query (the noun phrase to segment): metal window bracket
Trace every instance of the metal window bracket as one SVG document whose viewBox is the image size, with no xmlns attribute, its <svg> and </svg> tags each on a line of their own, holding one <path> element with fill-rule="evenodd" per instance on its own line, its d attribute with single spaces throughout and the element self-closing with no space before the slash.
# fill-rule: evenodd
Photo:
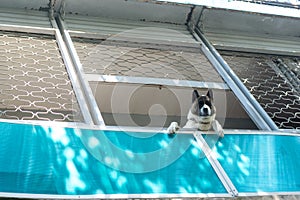
<svg viewBox="0 0 300 200">
<path fill-rule="evenodd" d="M 208 160 L 219 178 L 223 184 L 228 193 L 232 195 L 234 197 L 238 195 L 238 191 L 237 190 L 233 184 L 223 168 L 216 158 L 212 151 L 206 142 L 202 135 L 200 131 L 195 131 L 193 134 L 198 143 L 203 151 L 205 155 Z"/>
<path fill-rule="evenodd" d="M 201 193 L 187 194 L 162 193 L 144 194 L 96 194 L 74 195 L 64 195 L 42 194 L 20 193 L 10 193 L 0 192 L 0 197 L 3 198 L 7 198 L 28 199 L 51 199 L 55 200 L 60 199 L 72 200 L 77 199 L 89 200 L 104 199 L 169 199 L 173 198 L 178 199 L 190 198 L 194 199 L 207 198 L 226 198 L 230 197 L 227 193 L 223 194 L 205 194 Z"/>
</svg>

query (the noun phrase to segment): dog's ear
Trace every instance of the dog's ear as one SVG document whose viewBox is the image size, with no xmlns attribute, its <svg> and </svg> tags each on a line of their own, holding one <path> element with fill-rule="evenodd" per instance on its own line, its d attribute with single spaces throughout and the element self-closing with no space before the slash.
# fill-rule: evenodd
<svg viewBox="0 0 300 200">
<path fill-rule="evenodd" d="M 196 102 L 194 101 L 199 98 L 199 95 L 197 90 L 194 90 L 192 96 L 192 102 Z"/>
<path fill-rule="evenodd" d="M 206 96 L 209 97 L 213 102 L 213 93 L 212 89 L 209 89 Z"/>
</svg>

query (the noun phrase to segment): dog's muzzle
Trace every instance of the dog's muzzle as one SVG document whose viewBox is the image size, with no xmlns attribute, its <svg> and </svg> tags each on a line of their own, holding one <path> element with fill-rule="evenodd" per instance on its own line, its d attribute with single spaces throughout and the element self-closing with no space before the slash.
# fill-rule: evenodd
<svg viewBox="0 0 300 200">
<path fill-rule="evenodd" d="M 211 110 L 209 106 L 205 105 L 200 109 L 199 115 L 202 116 L 210 116 L 211 114 Z"/>
</svg>

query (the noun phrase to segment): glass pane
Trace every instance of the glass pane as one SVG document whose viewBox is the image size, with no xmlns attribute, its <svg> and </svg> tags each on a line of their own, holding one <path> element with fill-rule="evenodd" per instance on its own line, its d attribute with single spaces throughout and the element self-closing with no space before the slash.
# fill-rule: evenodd
<svg viewBox="0 0 300 200">
<path fill-rule="evenodd" d="M 233 183 L 240 193 L 247 192 L 253 193 L 260 192 L 289 192 L 300 191 L 300 175 L 299 171 L 300 165 L 300 157 L 299 153 L 300 147 L 300 137 L 296 136 L 262 135 L 227 135 L 214 147 L 214 151 L 218 154 L 218 159 Z"/>
<path fill-rule="evenodd" d="M 191 135 L 184 134 L 171 136 L 159 133 L 147 133 L 104 131 L 77 129 L 48 126 L 0 123 L 1 130 L 6 130 L 1 134 L 0 155 L 0 192 L 6 192 L 73 195 L 96 194 L 164 194 L 169 193 L 173 194 L 226 193 L 226 191 L 202 152 Z"/>
</svg>

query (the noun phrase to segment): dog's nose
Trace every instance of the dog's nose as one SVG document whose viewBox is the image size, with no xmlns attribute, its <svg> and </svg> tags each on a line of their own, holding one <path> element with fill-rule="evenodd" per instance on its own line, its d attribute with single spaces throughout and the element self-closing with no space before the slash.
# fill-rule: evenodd
<svg viewBox="0 0 300 200">
<path fill-rule="evenodd" d="M 208 114 L 208 108 L 203 108 L 203 112 L 206 114 Z"/>
</svg>

